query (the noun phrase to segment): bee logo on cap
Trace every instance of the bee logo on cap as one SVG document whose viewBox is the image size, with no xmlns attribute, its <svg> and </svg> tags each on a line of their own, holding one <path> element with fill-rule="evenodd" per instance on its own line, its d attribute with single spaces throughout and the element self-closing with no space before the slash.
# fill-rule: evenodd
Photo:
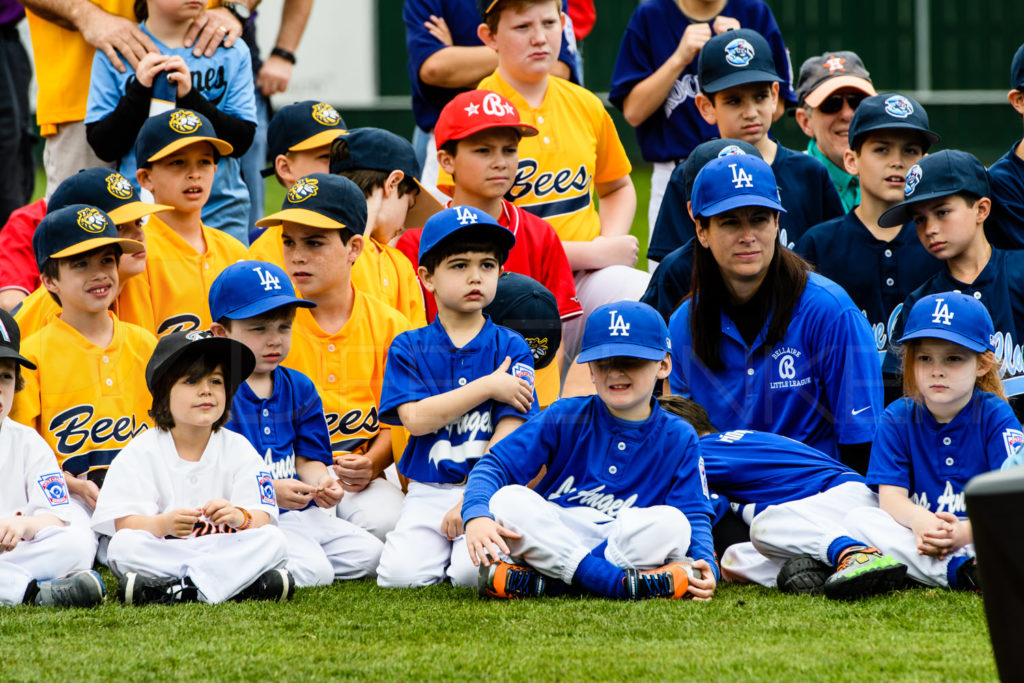
<svg viewBox="0 0 1024 683">
<path fill-rule="evenodd" d="M 735 145 L 730 145 L 725 147 L 718 153 L 717 157 L 720 158 L 733 155 L 742 155 L 746 153 L 739 147 Z"/>
<path fill-rule="evenodd" d="M 287 201 L 293 204 L 302 202 L 309 198 L 317 195 L 318 191 L 318 179 L 301 178 L 289 190 L 287 194 Z"/>
<path fill-rule="evenodd" d="M 755 52 L 751 44 L 743 38 L 737 38 L 726 45 L 724 49 L 727 63 L 735 67 L 743 67 L 747 66 L 754 56 Z"/>
<path fill-rule="evenodd" d="M 109 193 L 113 196 L 120 199 L 128 199 L 132 197 L 134 192 L 133 188 L 129 181 L 121 174 L 116 172 L 106 176 L 106 186 Z"/>
<path fill-rule="evenodd" d="M 172 130 L 180 134 L 190 134 L 195 132 L 203 124 L 196 113 L 188 110 L 180 110 L 172 113 L 170 118 L 169 125 Z"/>
<path fill-rule="evenodd" d="M 905 191 L 904 190 L 905 196 L 910 196 L 915 190 L 922 177 L 923 173 L 921 167 L 918 165 L 914 165 L 909 171 L 906 178 Z"/>
<path fill-rule="evenodd" d="M 899 95 L 895 95 L 885 100 L 885 112 L 894 117 L 904 119 L 914 113 L 914 108 L 910 101 L 905 97 Z"/>
<path fill-rule="evenodd" d="M 341 119 L 340 114 L 332 107 L 328 104 L 321 102 L 313 105 L 312 110 L 312 118 L 319 123 L 325 126 L 336 126 Z"/>
<path fill-rule="evenodd" d="M 84 230 L 90 233 L 102 233 L 107 226 L 107 219 L 98 209 L 90 207 L 81 209 L 77 213 L 77 224 Z"/>
</svg>

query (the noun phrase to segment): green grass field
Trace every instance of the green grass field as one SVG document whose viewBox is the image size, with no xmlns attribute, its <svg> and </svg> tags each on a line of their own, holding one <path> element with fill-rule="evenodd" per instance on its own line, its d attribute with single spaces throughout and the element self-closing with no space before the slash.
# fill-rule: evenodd
<svg viewBox="0 0 1024 683">
<path fill-rule="evenodd" d="M 786 596 L 758 587 L 724 585 L 710 603 L 663 601 L 618 603 L 595 599 L 565 598 L 512 602 L 479 600 L 474 591 L 446 586 L 404 590 L 381 590 L 370 580 L 299 591 L 292 602 L 124 608 L 111 596 L 99 609 L 69 610 L 21 607 L 0 610 L 0 640 L 4 645 L 2 678 L 6 681 L 49 679 L 178 680 L 462 679 L 519 680 L 705 679 L 716 675 L 730 681 L 759 680 L 994 680 L 996 676 L 980 596 L 936 590 L 914 589 L 852 603 L 835 603 L 822 597 Z M 115 585 L 110 573 L 103 571 L 109 589 Z"/>
</svg>

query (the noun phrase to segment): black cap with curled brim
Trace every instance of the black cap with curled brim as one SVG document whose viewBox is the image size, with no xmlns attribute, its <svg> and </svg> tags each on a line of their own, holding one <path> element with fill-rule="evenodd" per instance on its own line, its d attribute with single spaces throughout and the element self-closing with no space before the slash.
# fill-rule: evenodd
<svg viewBox="0 0 1024 683">
<path fill-rule="evenodd" d="M 162 337 L 158 342 L 146 367 L 145 375 L 147 386 L 151 392 L 163 376 L 182 358 L 194 359 L 203 355 L 215 357 L 231 387 L 237 387 L 252 373 L 256 362 L 253 352 L 245 345 L 235 340 L 224 337 L 215 337 L 208 331 L 193 330 L 188 332 L 176 332 Z"/>
<path fill-rule="evenodd" d="M 542 369 L 551 363 L 561 342 L 562 326 L 557 302 L 553 294 L 539 282 L 522 274 L 506 271 L 499 277 L 495 298 L 483 311 L 496 324 L 512 329 L 524 337 L 531 349 L 536 370 Z"/>
<path fill-rule="evenodd" d="M 36 365 L 20 354 L 20 328 L 12 315 L 5 310 L 0 309 L 0 360 L 13 360 L 17 363 L 29 369 L 36 369 Z"/>
</svg>

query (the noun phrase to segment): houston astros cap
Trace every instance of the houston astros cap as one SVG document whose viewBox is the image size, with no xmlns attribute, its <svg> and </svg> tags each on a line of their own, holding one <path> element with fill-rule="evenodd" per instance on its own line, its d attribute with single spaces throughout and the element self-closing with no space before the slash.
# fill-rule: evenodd
<svg viewBox="0 0 1024 683">
<path fill-rule="evenodd" d="M 993 321 L 985 305 L 971 296 L 952 291 L 925 296 L 915 303 L 908 316 L 903 336 L 898 340 L 901 344 L 913 339 L 928 338 L 936 338 L 956 343 L 978 353 L 994 350 L 993 339 L 995 334 Z"/>
<path fill-rule="evenodd" d="M 661 315 L 651 306 L 641 302 L 622 301 L 603 305 L 593 311 L 586 321 L 581 349 L 576 363 L 584 363 L 614 357 L 629 357 L 655 361 L 663 360 L 671 348 L 668 329 Z"/>
<path fill-rule="evenodd" d="M 858 90 L 868 95 L 876 94 L 868 72 L 859 56 L 851 51 L 835 51 L 808 58 L 801 64 L 795 91 L 799 104 L 806 104 L 811 107 L 818 107 L 830 95 L 840 89 L 847 88 Z"/>
<path fill-rule="evenodd" d="M 458 95 L 445 105 L 441 111 L 434 130 L 435 142 L 437 148 L 452 140 L 460 140 L 487 129 L 506 127 L 515 129 L 524 137 L 530 137 L 539 134 L 537 128 L 530 124 L 523 123 L 515 106 L 500 94 L 486 90 L 472 90 Z"/>
<path fill-rule="evenodd" d="M 211 286 L 208 297 L 211 317 L 215 322 L 222 319 L 239 320 L 252 318 L 280 307 L 291 305 L 308 308 L 316 307 L 316 303 L 298 298 L 287 274 L 278 266 L 267 262 L 247 260 L 237 262 L 222 270 Z"/>
<path fill-rule="evenodd" d="M 106 168 L 93 168 L 80 171 L 64 180 L 53 193 L 47 205 L 47 211 L 53 211 L 72 204 L 84 204 L 94 206 L 107 214 L 116 225 L 125 224 L 154 213 L 171 210 L 171 206 L 141 202 L 131 182 L 117 171 Z"/>
<path fill-rule="evenodd" d="M 561 342 L 562 325 L 557 302 L 553 294 L 539 282 L 523 274 L 506 271 L 499 277 L 494 300 L 482 310 L 496 324 L 510 328 L 523 336 L 532 350 L 535 370 L 542 369 L 551 363 Z"/>
<path fill-rule="evenodd" d="M 435 214 L 425 223 L 421 235 L 418 259 L 421 264 L 425 256 L 447 238 L 457 234 L 463 239 L 467 240 L 481 238 L 493 241 L 506 255 L 516 242 L 516 238 L 510 230 L 502 226 L 488 214 L 470 206 L 458 206 L 445 209 Z"/>
<path fill-rule="evenodd" d="M 916 203 L 939 198 L 961 192 L 966 192 L 978 197 L 989 197 L 991 193 L 988 175 L 982 163 L 971 154 L 960 150 L 943 150 L 924 157 L 907 171 L 904 193 L 905 201 L 882 213 L 878 220 L 878 224 L 883 227 L 893 227 L 905 224 L 910 220 L 910 206 Z"/>
<path fill-rule="evenodd" d="M 209 142 L 214 148 L 217 155 L 230 154 L 234 149 L 229 143 L 216 137 L 216 132 L 211 122 L 200 113 L 186 109 L 176 109 L 149 117 L 140 129 L 135 145 L 136 164 L 140 167 L 161 159 L 191 144 L 199 142 Z"/>
<path fill-rule="evenodd" d="M 303 177 L 296 181 L 286 194 L 281 210 L 255 222 L 258 227 L 268 227 L 278 225 L 285 221 L 293 222 L 312 227 L 328 229 L 346 229 L 356 235 L 362 235 L 367 222 L 367 208 L 364 194 L 354 182 L 342 176 L 320 173 L 315 173 Z"/>
<path fill-rule="evenodd" d="M 699 81 L 702 93 L 714 93 L 743 84 L 765 82 L 780 82 L 784 80 L 776 73 L 776 68 L 769 44 L 759 33 L 750 29 L 737 29 L 716 35 L 707 41 L 699 53 L 698 64 Z"/>
<path fill-rule="evenodd" d="M 409 229 L 422 227 L 429 217 L 443 208 L 436 198 L 419 183 L 421 169 L 410 141 L 389 131 L 378 128 L 367 127 L 351 130 L 344 140 L 337 158 L 332 158 L 330 172 L 334 174 L 363 169 L 375 170 L 390 173 L 395 170 L 400 170 L 409 178 L 413 179 L 419 188 L 413 208 L 408 211 L 404 226 Z"/>
<path fill-rule="evenodd" d="M 1017 50 L 1011 62 L 1010 75 L 1012 88 L 1024 90 L 1024 43 Z"/>
<path fill-rule="evenodd" d="M 267 138 L 268 158 L 271 160 L 290 151 L 300 151 L 318 148 L 331 143 L 339 137 L 349 134 L 342 116 L 331 105 L 315 100 L 306 100 L 282 107 L 274 115 L 267 129 Z M 275 174 L 275 168 L 272 164 L 260 172 L 265 177 Z"/>
<path fill-rule="evenodd" d="M 922 134 L 926 140 L 925 151 L 932 144 L 939 140 L 939 136 L 929 129 L 929 121 L 925 108 L 912 98 L 896 93 L 884 93 L 865 98 L 857 107 L 848 129 L 848 139 L 851 147 L 855 147 L 858 140 L 868 133 L 876 130 L 889 129 L 898 129 L 916 131 Z"/>
<path fill-rule="evenodd" d="M 151 392 L 163 376 L 181 359 L 193 360 L 201 356 L 213 356 L 221 367 L 231 386 L 237 387 L 252 373 L 256 362 L 254 354 L 245 344 L 226 337 L 216 337 L 207 330 L 195 330 L 187 332 L 175 332 L 160 338 L 146 367 L 145 374 L 147 386 Z"/>
<path fill-rule="evenodd" d="M 36 365 L 20 354 L 20 329 L 12 315 L 5 310 L 0 309 L 0 359 L 10 359 L 29 369 L 36 369 Z"/>
<path fill-rule="evenodd" d="M 697 175 L 704 166 L 713 159 L 733 155 L 746 154 L 762 159 L 760 152 L 751 144 L 742 140 L 716 138 L 702 143 L 695 147 L 682 166 L 681 174 L 686 196 L 691 197 L 693 185 Z M 677 176 L 674 171 L 673 176 Z"/>
<path fill-rule="evenodd" d="M 82 204 L 73 204 L 47 213 L 37 227 L 33 236 L 33 248 L 37 266 L 41 269 L 43 264 L 50 258 L 66 258 L 108 245 L 119 245 L 124 253 L 134 253 L 144 250 L 144 245 L 137 241 L 119 237 L 116 225 L 108 215 L 95 207 Z"/>
<path fill-rule="evenodd" d="M 714 216 L 739 207 L 760 206 L 784 212 L 776 180 L 770 166 L 760 158 L 745 154 L 735 154 L 717 158 L 707 163 L 697 175 L 693 185 L 691 197 L 691 208 L 694 216 Z"/>
</svg>

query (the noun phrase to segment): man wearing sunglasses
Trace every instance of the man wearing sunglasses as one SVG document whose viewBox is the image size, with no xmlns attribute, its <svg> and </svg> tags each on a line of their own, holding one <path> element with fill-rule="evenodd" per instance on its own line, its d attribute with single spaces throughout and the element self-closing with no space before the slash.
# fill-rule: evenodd
<svg viewBox="0 0 1024 683">
<path fill-rule="evenodd" d="M 848 211 L 860 203 L 860 188 L 858 179 L 845 171 L 843 155 L 849 149 L 848 130 L 856 108 L 864 98 L 876 94 L 868 72 L 857 54 L 849 51 L 836 51 L 809 58 L 801 65 L 796 90 L 798 105 L 793 111 L 798 124 L 810 139 L 806 152 L 824 164 L 840 196 L 845 210 Z"/>
</svg>

